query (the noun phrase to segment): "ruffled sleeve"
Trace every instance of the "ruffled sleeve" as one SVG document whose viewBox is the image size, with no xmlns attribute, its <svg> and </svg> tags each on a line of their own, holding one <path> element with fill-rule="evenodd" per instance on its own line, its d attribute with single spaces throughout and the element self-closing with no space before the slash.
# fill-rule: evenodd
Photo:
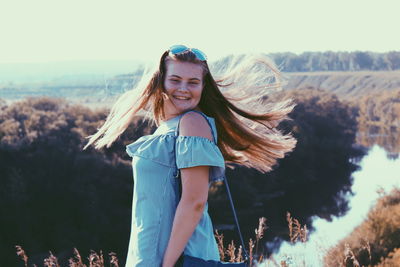
<svg viewBox="0 0 400 267">
<path fill-rule="evenodd" d="M 198 166 L 206 165 L 210 166 L 210 175 L 209 182 L 222 181 L 225 175 L 225 162 L 222 154 L 220 150 L 216 144 L 207 138 L 199 136 L 184 136 L 178 135 L 176 141 L 176 164 L 178 169 L 191 167 Z"/>
</svg>

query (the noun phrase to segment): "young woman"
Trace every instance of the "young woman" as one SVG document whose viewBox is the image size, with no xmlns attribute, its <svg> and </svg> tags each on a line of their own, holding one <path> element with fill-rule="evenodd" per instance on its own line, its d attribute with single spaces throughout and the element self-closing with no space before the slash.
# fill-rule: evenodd
<svg viewBox="0 0 400 267">
<path fill-rule="evenodd" d="M 153 134 L 143 136 L 127 146 L 126 151 L 131 156 L 134 180 L 131 233 L 125 267 L 152 266 L 173 267 L 182 253 L 207 260 L 220 260 L 220 257 L 211 220 L 209 216 L 207 200 L 209 187 L 214 181 L 223 181 L 225 173 L 225 164 L 232 168 L 236 164 L 254 168 L 262 172 L 270 171 L 277 158 L 282 158 L 295 147 L 296 141 L 290 134 L 284 135 L 275 128 L 282 119 L 290 119 L 286 116 L 294 107 L 290 100 L 279 103 L 262 104 L 260 97 L 266 95 L 266 89 L 273 87 L 280 89 L 280 75 L 274 64 L 264 56 L 246 56 L 234 61 L 219 63 L 220 80 L 216 81 L 211 74 L 205 54 L 201 50 L 175 44 L 162 54 L 159 64 L 149 79 L 143 78 L 136 88 L 123 94 L 114 105 L 105 123 L 90 139 L 85 148 L 97 140 L 95 148 L 109 147 L 127 128 L 134 117 L 142 111 L 158 126 Z M 179 170 L 181 175 L 182 195 L 179 199 L 179 185 L 176 178 Z M 247 110 L 258 108 L 263 113 L 254 113 Z M 263 66 L 273 71 L 270 75 Z M 244 98 L 237 97 L 244 92 Z M 236 97 L 228 97 L 228 93 Z M 271 76 L 275 82 L 270 82 Z M 246 106 L 246 110 L 240 106 Z"/>
</svg>

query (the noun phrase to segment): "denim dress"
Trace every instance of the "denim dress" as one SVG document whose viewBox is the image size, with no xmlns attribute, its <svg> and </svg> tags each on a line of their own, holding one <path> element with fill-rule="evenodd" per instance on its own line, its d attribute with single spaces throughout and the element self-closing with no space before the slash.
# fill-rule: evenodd
<svg viewBox="0 0 400 267">
<path fill-rule="evenodd" d="M 132 208 L 131 229 L 127 258 L 125 267 L 158 267 L 162 265 L 163 257 L 169 241 L 176 209 L 179 202 L 179 184 L 176 177 L 177 169 L 205 165 L 210 166 L 209 179 L 209 186 L 216 181 L 223 181 L 225 174 L 225 163 L 221 152 L 217 145 L 217 133 L 214 119 L 197 110 L 188 110 L 182 114 L 161 123 L 153 134 L 142 136 L 134 142 L 126 146 L 126 151 L 132 159 L 133 178 L 134 182 Z M 220 260 L 218 248 L 211 219 L 208 213 L 208 203 L 206 203 L 202 216 L 184 250 L 184 254 L 208 260 Z M 179 119 L 185 114 L 192 111 L 199 113 L 206 119 L 213 135 L 213 141 L 201 136 L 186 136 L 178 135 Z"/>
</svg>

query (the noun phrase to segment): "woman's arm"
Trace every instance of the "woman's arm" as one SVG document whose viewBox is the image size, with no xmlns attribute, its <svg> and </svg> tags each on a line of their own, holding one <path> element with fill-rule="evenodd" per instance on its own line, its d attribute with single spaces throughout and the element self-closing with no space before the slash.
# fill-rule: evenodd
<svg viewBox="0 0 400 267">
<path fill-rule="evenodd" d="M 164 255 L 162 267 L 173 267 L 184 249 L 193 232 L 201 218 L 208 198 L 209 184 L 209 166 L 196 166 L 187 168 L 181 168 L 182 194 L 180 201 L 177 207 L 170 237 L 168 245 Z M 201 136 L 212 140 L 212 134 L 208 124 L 203 116 L 194 112 L 189 112 L 181 118 L 179 131 L 180 135 L 195 136 Z"/>
<path fill-rule="evenodd" d="M 182 185 L 182 197 L 177 207 L 175 215 L 170 238 L 163 260 L 163 267 L 173 267 L 176 262 L 183 251 L 194 230 L 202 216 L 208 195 L 208 186 L 209 166 L 197 166 L 188 168 L 181 169 Z"/>
</svg>

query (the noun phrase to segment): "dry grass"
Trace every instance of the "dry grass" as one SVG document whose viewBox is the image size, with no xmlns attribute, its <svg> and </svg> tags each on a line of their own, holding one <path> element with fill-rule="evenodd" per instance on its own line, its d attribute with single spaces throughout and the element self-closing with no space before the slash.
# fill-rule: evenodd
<svg viewBox="0 0 400 267">
<path fill-rule="evenodd" d="M 217 230 L 215 230 L 215 235 L 217 242 L 221 260 L 225 260 L 228 256 L 228 262 L 242 262 L 244 259 L 243 250 L 242 246 L 236 247 L 232 239 L 227 248 L 224 247 L 223 234 L 219 234 Z M 264 237 L 264 233 L 267 228 L 266 222 L 266 218 L 262 217 L 259 220 L 259 224 L 255 231 L 255 241 L 250 238 L 249 243 L 249 254 L 250 262 L 249 267 L 253 266 L 264 259 L 265 255 L 258 252 L 260 240 Z M 74 247 L 73 252 L 73 257 L 69 259 L 68 267 L 104 267 L 106 266 L 102 252 L 101 250 L 99 256 L 93 249 L 88 257 L 88 261 L 85 265 L 78 250 Z M 298 221 L 295 219 L 293 220 L 288 212 L 288 218 L 293 224 L 290 229 L 290 233 L 296 237 L 300 236 L 304 233 L 303 228 L 299 227 Z M 44 266 L 49 267 L 61 267 L 58 262 L 56 257 L 49 251 L 49 257 L 44 260 Z M 16 245 L 17 254 L 24 263 L 26 267 L 28 267 L 28 256 L 21 246 Z M 110 258 L 109 267 L 118 267 L 118 259 L 115 253 L 109 252 Z M 283 262 L 281 266 L 288 266 Z M 38 267 L 36 264 L 32 264 L 33 267 Z M 257 261 L 255 258 L 257 256 Z"/>
<path fill-rule="evenodd" d="M 83 263 L 82 258 L 78 250 L 74 247 L 73 252 L 74 256 L 69 259 L 68 267 L 105 267 L 104 258 L 101 249 L 99 256 L 95 251 L 91 250 L 91 252 L 88 258 L 88 264 Z M 49 267 L 61 267 L 58 262 L 56 257 L 49 251 L 50 256 L 44 260 L 44 265 L 42 266 Z M 17 255 L 23 260 L 26 267 L 28 267 L 28 257 L 24 250 L 19 246 L 17 244 Z M 109 253 L 110 258 L 109 265 L 111 267 L 119 267 L 118 259 L 113 251 Z M 31 265 L 34 267 L 37 267 L 36 263 Z"/>
<path fill-rule="evenodd" d="M 341 242 L 345 245 L 338 245 L 333 249 L 326 251 L 324 266 L 333 267 L 360 267 L 364 266 L 387 267 L 393 267 L 400 266 L 400 248 L 396 247 L 393 249 L 389 246 L 385 247 L 389 251 L 379 258 L 379 263 L 373 265 L 373 256 L 377 254 L 378 246 L 386 246 L 385 242 L 394 241 L 399 237 L 389 235 L 396 235 L 400 228 L 393 229 L 393 226 L 388 225 L 388 218 L 389 214 L 385 212 L 390 209 L 390 214 L 397 214 L 400 198 L 400 193 L 399 189 L 395 189 L 391 195 L 382 196 L 379 200 L 375 208 L 370 211 L 369 220 L 365 221 L 358 229 L 362 229 L 366 227 L 370 230 L 368 234 L 364 233 L 363 237 L 357 239 L 352 234 Z M 276 267 L 303 267 L 308 266 L 305 260 L 294 265 L 292 256 L 288 256 L 278 262 L 272 256 L 266 257 L 263 250 L 259 253 L 259 244 L 264 235 L 265 230 L 268 228 L 266 224 L 266 218 L 259 218 L 259 224 L 255 231 L 255 239 L 250 238 L 248 245 L 249 263 L 248 267 L 255 267 L 259 266 L 267 267 L 271 266 Z M 73 257 L 69 259 L 69 267 L 105 267 L 106 265 L 112 267 L 119 267 L 118 258 L 114 252 L 109 252 L 109 263 L 106 264 L 101 250 L 99 255 L 92 250 L 85 264 L 78 250 L 74 247 L 73 252 Z M 217 242 L 221 261 L 236 262 L 241 262 L 244 260 L 243 249 L 240 245 L 237 249 L 233 241 L 229 243 L 226 249 L 223 241 L 224 236 L 215 229 L 215 235 Z M 308 240 L 308 231 L 306 225 L 302 226 L 298 220 L 291 217 L 291 213 L 287 212 L 288 232 L 292 244 L 299 242 L 305 244 Z M 49 251 L 49 257 L 44 260 L 44 266 L 49 267 L 60 267 L 56 257 Z M 25 267 L 28 267 L 28 257 L 22 247 L 17 245 L 17 254 L 25 264 Z M 397 227 L 399 222 L 395 217 L 390 220 Z M 367 240 L 379 241 L 378 243 L 372 244 Z M 361 235 L 356 229 L 357 236 Z M 34 264 L 29 266 L 39 267 Z M 393 246 L 395 242 L 389 242 Z M 374 228 L 370 227 L 372 223 Z M 370 238 L 372 234 L 374 238 Z"/>
<path fill-rule="evenodd" d="M 354 229 L 353 232 L 329 250 L 324 259 L 326 266 L 351 266 L 374 266 L 378 267 L 387 266 L 400 266 L 399 245 L 400 247 L 400 188 L 395 187 L 390 193 L 380 192 L 381 196 L 377 201 L 375 205 L 369 212 L 366 220 Z"/>
</svg>

